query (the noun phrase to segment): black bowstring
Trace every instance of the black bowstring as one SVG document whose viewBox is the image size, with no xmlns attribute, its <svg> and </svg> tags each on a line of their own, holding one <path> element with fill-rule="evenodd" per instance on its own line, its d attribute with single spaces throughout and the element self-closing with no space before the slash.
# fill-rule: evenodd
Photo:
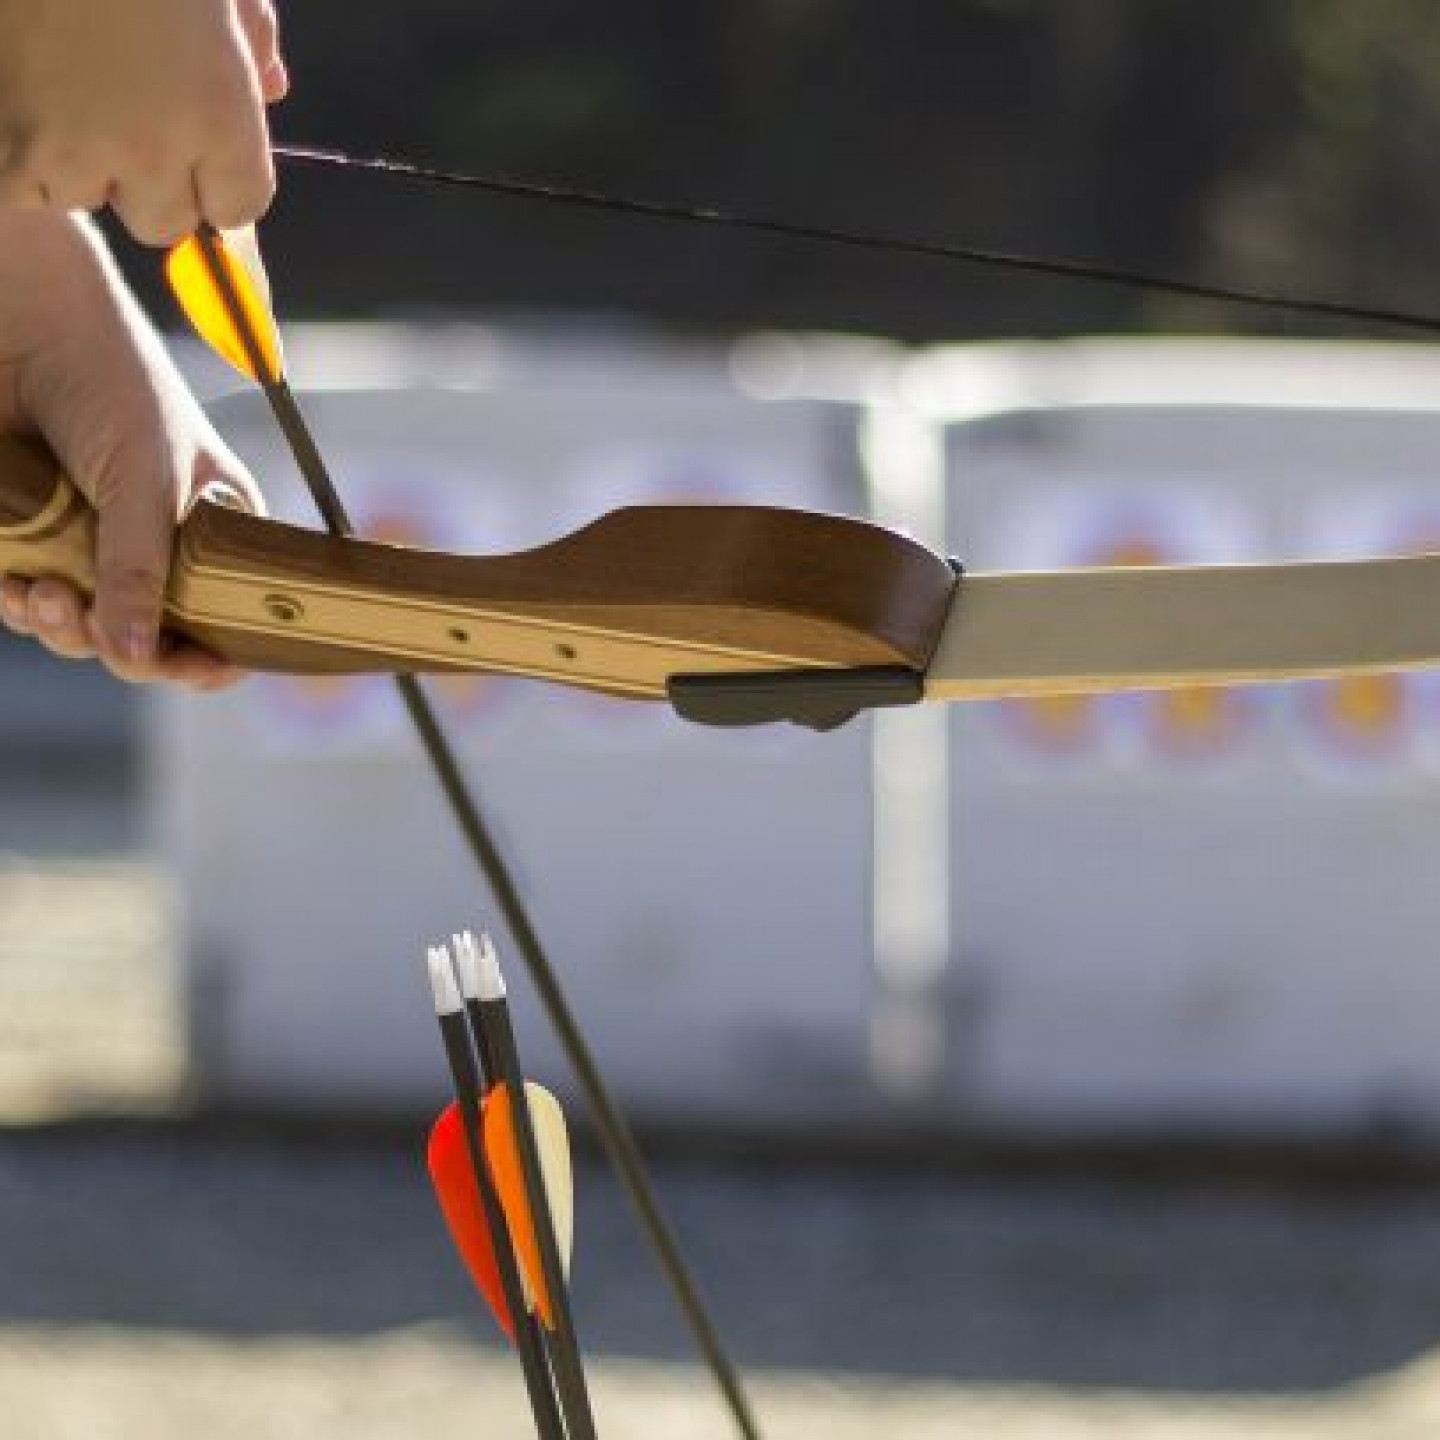
<svg viewBox="0 0 1440 1440">
<path fill-rule="evenodd" d="M 278 160 L 291 165 L 359 170 L 438 187 L 460 187 L 508 197 L 535 200 L 668 222 L 721 227 L 806 241 L 1078 281 L 1352 323 L 1390 327 L 1440 336 L 1440 314 L 1236 285 L 1201 282 L 1182 277 L 1063 257 L 1023 253 L 939 240 L 884 234 L 789 220 L 715 207 L 636 197 L 502 175 L 466 172 L 384 157 L 361 157 L 310 146 L 276 145 L 273 152 Z"/>
</svg>

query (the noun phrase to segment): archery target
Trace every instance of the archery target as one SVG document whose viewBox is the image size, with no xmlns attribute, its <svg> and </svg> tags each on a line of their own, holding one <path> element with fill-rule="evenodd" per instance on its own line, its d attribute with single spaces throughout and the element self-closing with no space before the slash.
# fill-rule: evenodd
<svg viewBox="0 0 1440 1440">
<path fill-rule="evenodd" d="M 1257 548 L 1254 517 L 1236 503 L 1173 483 L 1122 490 L 1098 480 L 1030 496 L 1024 503 L 1005 508 L 993 547 L 998 567 L 1017 570 L 1214 563 L 1254 558 Z M 1045 763 L 1183 764 L 1221 761 L 1231 754 L 1261 713 L 1264 701 L 1250 689 L 1215 686 L 1189 686 L 1176 689 L 1097 696 L 1040 697 L 1000 702 L 993 707 L 995 722 L 1021 760 Z"/>
<path fill-rule="evenodd" d="M 1377 673 L 1295 685 L 1290 694 L 1289 734 L 1295 761 L 1321 780 L 1346 783 L 1398 780 L 1423 774 L 1440 775 L 1440 675 L 1423 671 Z M 1440 501 L 1415 487 L 1388 487 L 1378 493 L 1371 488 L 1332 495 L 1309 509 L 1302 531 L 1303 552 L 1320 558 L 1351 559 L 1377 555 L 1410 555 L 1440 551 Z"/>
</svg>

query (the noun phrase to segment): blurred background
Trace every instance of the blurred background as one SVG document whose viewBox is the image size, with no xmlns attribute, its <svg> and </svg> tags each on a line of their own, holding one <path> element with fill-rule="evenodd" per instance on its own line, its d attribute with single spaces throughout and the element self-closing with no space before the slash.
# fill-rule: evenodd
<svg viewBox="0 0 1440 1440">
<path fill-rule="evenodd" d="M 1430 676 L 900 713 L 829 734 L 704 732 L 645 707 L 479 677 L 436 686 L 438 700 L 606 1074 L 653 1156 L 661 1196 L 772 1435 L 874 1435 L 1396 1436 L 1423 1433 L 1440 1411 L 1440 1059 L 1432 1039 L 1440 838 L 1440 685 Z M 137 693 L 0 636 L 0 1356 L 9 1433 L 35 1437 L 406 1436 L 466 1425 L 527 1434 L 520 1376 L 450 1254 L 423 1172 L 424 1134 L 447 1089 L 420 959 L 427 943 L 495 920 L 383 683 L 256 679 L 224 698 Z M 842 511 L 900 526 L 976 569 L 1355 556 L 1435 548 L 1440 531 L 1440 364 L 1422 344 L 1288 316 L 417 185 L 370 173 L 287 168 L 264 239 L 297 385 L 346 497 L 371 535 L 477 553 L 533 546 L 628 501 L 767 501 Z M 1435 309 L 1440 25 L 1416 0 L 1235 4 L 736 0 L 725 6 L 412 3 L 282 9 L 294 92 L 274 121 L 281 140 L 636 196 L 1421 310 Z M 621 1197 L 596 1156 L 568 1073 L 502 930 L 522 1049 L 535 1076 L 566 1096 L 580 1155 L 575 1299 L 604 1435 L 706 1437 L 731 1433 Z M 310 523 L 288 460 L 263 411 L 178 333 L 180 360 L 281 514 Z M 115 242 L 160 323 L 176 324 L 149 257 Z"/>
</svg>

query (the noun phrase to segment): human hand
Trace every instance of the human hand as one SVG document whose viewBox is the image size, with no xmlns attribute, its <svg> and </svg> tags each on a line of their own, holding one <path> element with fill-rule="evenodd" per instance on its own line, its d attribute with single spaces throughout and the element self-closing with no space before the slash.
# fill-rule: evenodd
<svg viewBox="0 0 1440 1440">
<path fill-rule="evenodd" d="M 135 238 L 148 245 L 171 245 L 203 220 L 225 229 L 250 224 L 268 207 L 276 188 L 263 107 L 282 98 L 288 87 L 272 0 L 0 0 L 0 204 L 94 211 L 109 203 Z"/>
<path fill-rule="evenodd" d="M 252 479 L 215 433 L 116 272 L 98 236 L 83 218 L 38 211 L 0 210 L 0 432 L 39 433 L 97 510 L 96 592 L 92 602 L 59 578 L 0 580 L 0 618 L 12 631 L 33 636 L 58 656 L 101 659 L 122 680 L 170 681 L 213 690 L 236 680 L 239 672 L 192 645 L 158 634 L 176 523 L 200 492 L 260 513 L 264 505 Z"/>
</svg>

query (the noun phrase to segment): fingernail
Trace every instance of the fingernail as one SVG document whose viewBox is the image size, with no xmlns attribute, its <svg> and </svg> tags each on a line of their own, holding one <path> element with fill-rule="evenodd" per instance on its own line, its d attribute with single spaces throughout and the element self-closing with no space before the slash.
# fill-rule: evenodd
<svg viewBox="0 0 1440 1440">
<path fill-rule="evenodd" d="M 143 664 L 152 658 L 153 650 L 153 641 L 149 630 L 141 624 L 133 623 L 126 627 L 124 638 L 125 655 L 128 660 L 136 664 Z"/>
<path fill-rule="evenodd" d="M 36 611 L 39 622 L 45 627 L 56 627 L 62 625 L 67 620 L 67 609 L 64 601 L 55 596 L 44 596 L 36 601 Z"/>
</svg>

